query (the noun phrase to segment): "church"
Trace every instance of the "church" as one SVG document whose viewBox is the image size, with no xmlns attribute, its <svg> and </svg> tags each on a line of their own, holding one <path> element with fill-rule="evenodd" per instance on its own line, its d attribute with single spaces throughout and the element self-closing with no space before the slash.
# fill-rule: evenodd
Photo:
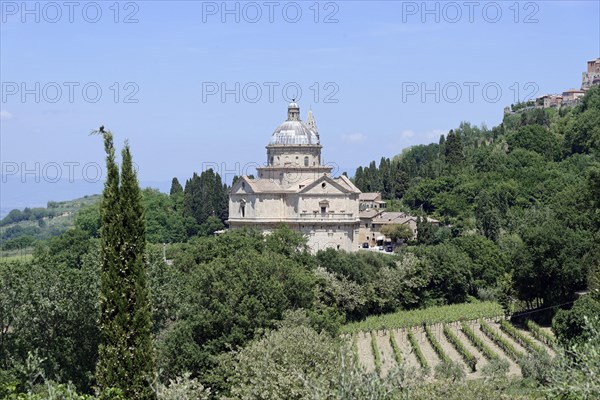
<svg viewBox="0 0 600 400">
<path fill-rule="evenodd" d="M 350 251 L 356 251 L 359 247 L 359 196 L 361 192 L 346 176 L 331 177 L 332 167 L 322 164 L 320 138 L 312 110 L 307 114 L 306 124 L 300 120 L 300 107 L 293 101 L 288 105 L 287 118 L 273 133 L 267 146 L 267 160 L 263 167 L 257 167 L 257 177 L 241 176 L 232 187 L 229 199 L 229 229 L 248 228 L 256 228 L 268 233 L 281 224 L 303 233 L 312 252 L 328 248 Z"/>
</svg>

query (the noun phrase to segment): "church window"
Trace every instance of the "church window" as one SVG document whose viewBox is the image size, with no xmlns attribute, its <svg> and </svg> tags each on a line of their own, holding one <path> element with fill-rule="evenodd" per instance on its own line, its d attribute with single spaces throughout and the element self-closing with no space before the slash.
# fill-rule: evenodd
<svg viewBox="0 0 600 400">
<path fill-rule="evenodd" d="M 240 212 L 242 217 L 245 217 L 245 203 L 242 202 L 240 206 Z"/>
<path fill-rule="evenodd" d="M 306 156 L 304 158 L 304 166 L 307 167 L 309 166 L 309 158 L 310 157 Z"/>
<path fill-rule="evenodd" d="M 321 186 L 324 190 L 326 188 L 326 184 L 324 181 Z"/>
<path fill-rule="evenodd" d="M 327 207 L 325 206 L 321 206 L 321 213 L 326 213 L 327 209 Z"/>
</svg>

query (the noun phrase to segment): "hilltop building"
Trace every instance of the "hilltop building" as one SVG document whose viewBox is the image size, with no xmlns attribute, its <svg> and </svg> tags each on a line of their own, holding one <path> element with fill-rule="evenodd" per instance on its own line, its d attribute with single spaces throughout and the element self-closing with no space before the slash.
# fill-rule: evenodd
<svg viewBox="0 0 600 400">
<path fill-rule="evenodd" d="M 368 243 L 369 247 L 374 247 L 381 243 L 389 240 L 381 231 L 382 227 L 388 225 L 407 225 L 412 232 L 413 238 L 417 237 L 417 217 L 408 214 L 403 212 L 390 212 L 385 210 L 385 205 L 382 206 L 381 194 L 376 193 L 361 193 L 361 198 L 368 199 L 365 203 L 361 202 L 361 207 L 365 204 L 374 205 L 361 208 L 359 215 L 360 219 L 359 240 L 359 244 Z M 426 216 L 426 220 L 433 225 L 440 226 L 440 221 Z M 370 199 L 374 199 L 371 203 Z"/>
<path fill-rule="evenodd" d="M 284 224 L 304 234 L 312 251 L 329 248 L 353 251 L 358 250 L 359 212 L 359 200 L 360 190 L 345 176 L 331 177 L 332 167 L 322 164 L 320 138 L 312 110 L 308 114 L 306 124 L 301 121 L 299 105 L 293 102 L 288 105 L 287 119 L 274 131 L 266 148 L 267 158 L 265 166 L 257 168 L 257 178 L 242 176 L 231 189 L 229 201 L 229 217 L 228 222 L 230 229 L 249 227 L 258 228 L 267 234 L 280 224 Z"/>
<path fill-rule="evenodd" d="M 586 90 L 590 88 L 595 85 L 600 85 L 600 57 L 595 59 L 587 62 L 587 72 L 582 73 L 582 84 L 581 89 Z"/>
<path fill-rule="evenodd" d="M 595 59 L 587 62 L 587 71 L 582 73 L 582 83 L 580 89 L 570 89 L 566 90 L 560 94 L 548 94 L 529 101 L 520 105 L 514 105 L 511 107 L 505 107 L 504 112 L 506 114 L 521 112 L 537 108 L 559 108 L 565 106 L 573 106 L 578 104 L 588 90 L 592 87 L 600 84 L 600 58 Z"/>
</svg>

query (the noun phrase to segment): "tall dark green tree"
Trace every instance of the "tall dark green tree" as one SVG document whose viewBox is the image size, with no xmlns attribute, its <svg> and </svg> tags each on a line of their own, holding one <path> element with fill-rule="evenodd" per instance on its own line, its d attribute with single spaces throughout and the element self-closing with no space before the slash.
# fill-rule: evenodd
<svg viewBox="0 0 600 400">
<path fill-rule="evenodd" d="M 175 176 L 172 180 L 172 182 L 170 190 L 170 195 L 178 194 L 179 193 L 183 193 L 183 188 L 176 177 Z"/>
<path fill-rule="evenodd" d="M 107 175 L 101 203 L 102 230 L 101 237 L 101 286 L 100 305 L 101 309 L 100 324 L 101 339 L 96 375 L 99 390 L 102 397 L 107 398 L 114 396 L 113 390 L 120 390 L 127 399 L 156 399 L 152 384 L 154 378 L 154 358 L 151 337 L 151 315 L 146 267 L 144 258 L 145 238 L 145 222 L 140 190 L 135 171 L 133 170 L 130 150 L 127 144 L 122 152 L 122 168 L 120 177 L 116 162 L 112 134 L 102 129 L 106 154 Z"/>
<path fill-rule="evenodd" d="M 459 168 L 463 165 L 465 158 L 463 151 L 463 145 L 461 135 L 452 130 L 448 133 L 445 145 L 445 159 L 448 166 L 450 170 L 455 170 Z"/>
</svg>

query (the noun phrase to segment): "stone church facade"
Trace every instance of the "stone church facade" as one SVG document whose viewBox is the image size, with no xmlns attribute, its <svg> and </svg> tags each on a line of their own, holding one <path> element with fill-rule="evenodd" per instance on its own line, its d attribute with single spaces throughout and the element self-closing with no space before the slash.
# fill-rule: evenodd
<svg viewBox="0 0 600 400">
<path fill-rule="evenodd" d="M 293 101 L 288 107 L 288 117 L 274 132 L 267 147 L 267 161 L 265 166 L 257 168 L 257 177 L 242 176 L 232 187 L 229 200 L 229 217 L 228 222 L 230 229 L 249 227 L 257 228 L 267 233 L 273 230 L 277 225 L 284 224 L 302 233 L 307 237 L 309 246 L 313 252 L 327 248 L 355 251 L 360 247 L 358 240 L 360 223 L 359 214 L 359 189 L 345 176 L 331 177 L 332 167 L 322 164 L 320 138 L 312 110 L 308 114 L 306 124 L 301 121 L 299 106 Z"/>
</svg>

